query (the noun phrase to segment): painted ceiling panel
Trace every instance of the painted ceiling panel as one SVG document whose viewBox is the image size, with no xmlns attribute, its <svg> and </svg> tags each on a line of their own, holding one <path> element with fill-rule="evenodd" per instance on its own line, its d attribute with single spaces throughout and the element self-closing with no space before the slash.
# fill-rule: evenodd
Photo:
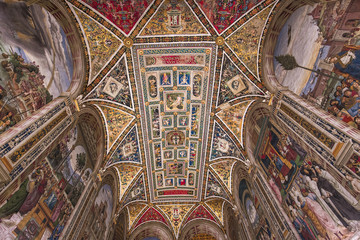
<svg viewBox="0 0 360 240">
<path fill-rule="evenodd" d="M 129 203 L 138 202 L 142 202 L 147 201 L 145 185 L 144 177 L 143 173 L 136 181 L 134 185 L 131 188 L 126 196 L 127 197 L 124 197 L 122 204 L 124 206 Z"/>
<path fill-rule="evenodd" d="M 268 7 L 250 20 L 229 37 L 226 41 L 232 49 L 240 59 L 254 75 L 258 76 L 258 71 L 257 66 L 259 45 L 264 28 L 267 20 L 272 9 L 273 5 Z"/>
<path fill-rule="evenodd" d="M 120 199 L 123 197 L 125 192 L 134 180 L 135 178 L 142 169 L 142 168 L 138 166 L 126 165 L 118 165 L 116 166 L 120 181 Z"/>
<path fill-rule="evenodd" d="M 108 151 L 114 144 L 123 132 L 123 131 L 129 124 L 134 118 L 133 116 L 125 112 L 115 108 L 102 105 L 96 105 L 100 110 L 105 120 L 105 122 L 107 137 L 108 146 L 107 147 Z"/>
<path fill-rule="evenodd" d="M 172 224 L 176 237 L 178 237 L 179 233 L 179 230 L 183 221 L 185 218 L 185 217 L 192 208 L 195 205 L 191 204 L 193 205 L 163 205 L 159 206 L 160 208 L 165 214 Z"/>
<path fill-rule="evenodd" d="M 199 205 L 187 218 L 183 225 L 184 226 L 189 222 L 196 219 L 205 219 L 216 222 L 215 218 L 212 215 L 203 205 Z"/>
<path fill-rule="evenodd" d="M 211 156 L 210 161 L 220 158 L 228 157 L 232 157 L 240 159 L 243 159 L 244 157 L 241 152 L 241 151 L 231 138 L 217 122 L 215 122 L 214 127 L 214 132 L 212 141 Z"/>
<path fill-rule="evenodd" d="M 177 1 L 165 0 L 154 15 L 143 29 L 139 36 L 145 36 L 150 37 L 156 35 L 179 35 L 183 34 L 192 35 L 210 35 L 204 26 L 200 22 L 197 17 L 185 1 Z"/>
<path fill-rule="evenodd" d="M 168 222 L 167 221 L 162 214 L 159 213 L 159 211 L 152 207 L 151 207 L 143 214 L 136 224 L 134 229 L 140 225 L 146 222 L 153 221 L 161 222 L 168 226 Z"/>
<path fill-rule="evenodd" d="M 219 197 L 229 201 L 229 197 L 222 185 L 221 185 L 219 181 L 209 169 L 208 174 L 206 188 L 206 198 L 217 197 Z"/>
<path fill-rule="evenodd" d="M 219 162 L 212 164 L 211 163 L 211 168 L 215 171 L 218 176 L 222 181 L 229 191 L 231 192 L 231 177 L 232 169 L 234 165 L 237 162 L 234 160 L 226 160 L 224 161 Z"/>
<path fill-rule="evenodd" d="M 90 59 L 90 70 L 89 85 L 101 70 L 116 52 L 122 44 L 121 40 L 120 40 L 112 33 L 105 28 L 100 24 L 90 17 L 81 11 L 74 7 L 73 9 L 77 16 L 81 24 L 83 33 L 86 37 Z"/>
<path fill-rule="evenodd" d="M 141 163 L 141 158 L 139 146 L 138 135 L 137 126 L 134 126 L 125 137 L 122 141 L 117 147 L 115 151 L 109 160 L 106 165 L 107 167 L 113 164 L 124 162 Z"/>
<path fill-rule="evenodd" d="M 106 101 L 110 101 L 121 104 L 123 106 L 133 109 L 133 102 L 132 98 L 131 87 L 128 76 L 127 71 L 126 62 L 126 58 L 124 55 L 113 68 L 109 74 L 103 79 L 97 87 L 93 89 L 91 93 L 86 97 L 87 100 L 96 99 L 100 99 Z"/>
<path fill-rule="evenodd" d="M 224 223 L 223 220 L 223 206 L 225 201 L 221 199 L 217 198 L 218 199 L 212 199 L 205 202 L 206 204 L 212 211 L 215 214 L 222 224 Z"/>
<path fill-rule="evenodd" d="M 219 112 L 217 115 L 222 122 L 231 130 L 234 135 L 243 146 L 243 130 L 244 118 L 247 111 L 249 107 L 253 101 L 246 101 L 239 104 L 232 106 L 227 106 L 227 108 Z"/>
<path fill-rule="evenodd" d="M 228 1 L 224 0 L 217 1 L 209 0 L 196 0 L 196 1 L 208 18 L 218 32 L 221 33 L 245 14 L 250 10 L 257 4 L 261 2 L 261 0 L 254 0 L 240 1 L 232 0 Z"/>
<path fill-rule="evenodd" d="M 206 139 L 209 126 L 209 118 L 204 117 L 210 114 L 211 99 L 213 78 L 210 74 L 213 70 L 215 61 L 215 46 L 211 44 L 179 44 L 175 45 L 155 45 L 150 48 L 143 46 L 135 46 L 137 74 L 137 83 L 141 91 L 138 90 L 145 142 L 150 142 L 145 146 L 149 178 L 150 194 L 152 201 L 175 200 L 200 200 L 200 181 L 196 181 L 203 170 L 204 164 L 204 143 L 201 139 Z"/>
<path fill-rule="evenodd" d="M 146 10 L 151 4 L 154 0 L 124 0 L 120 1 L 112 0 L 105 1 L 89 0 L 81 0 L 87 4 L 100 13 L 106 18 L 122 30 L 125 34 L 129 34 Z"/>
<path fill-rule="evenodd" d="M 217 106 L 219 106 L 227 102 L 244 97 L 250 95 L 260 95 L 264 93 L 254 84 L 250 81 L 244 73 L 240 70 L 238 68 L 231 60 L 225 53 L 222 66 L 222 71 L 218 97 Z"/>
<path fill-rule="evenodd" d="M 131 229 L 132 226 L 140 214 L 144 211 L 147 206 L 146 204 L 135 204 L 137 203 L 127 206 L 127 207 L 129 219 L 129 224 L 128 229 Z"/>
</svg>

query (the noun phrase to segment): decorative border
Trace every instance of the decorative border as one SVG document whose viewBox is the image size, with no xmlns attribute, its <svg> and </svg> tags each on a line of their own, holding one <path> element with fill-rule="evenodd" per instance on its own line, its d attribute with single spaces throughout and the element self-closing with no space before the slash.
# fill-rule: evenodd
<svg viewBox="0 0 360 240">
<path fill-rule="evenodd" d="M 29 140 L 19 148 L 11 154 L 10 159 L 14 164 L 16 162 L 33 147 L 38 143 L 57 125 L 68 115 L 66 111 L 64 111 L 60 114 L 52 121 L 42 129 L 39 131 Z"/>
<path fill-rule="evenodd" d="M 69 127 L 73 122 L 73 116 L 69 116 L 60 124 L 51 132 L 53 133 L 48 134 L 39 145 L 34 148 L 24 157 L 22 159 L 21 163 L 20 163 L 10 172 L 10 176 L 12 180 L 13 179 L 21 173 L 31 162 L 36 161 L 37 157 L 43 152 L 47 149 L 50 144 L 57 139 L 57 137 Z"/>
<path fill-rule="evenodd" d="M 23 130 L 12 138 L 12 139 L 8 141 L 0 147 L 0 157 L 2 157 L 6 154 L 11 151 L 24 140 L 38 129 L 44 125 L 45 123 L 59 112 L 66 107 L 66 103 L 65 102 L 61 102 L 61 103 L 52 109 L 48 112 Z"/>
<path fill-rule="evenodd" d="M 311 137 L 304 131 L 284 115 L 282 112 L 278 111 L 276 115 L 278 116 L 280 120 L 296 133 L 300 138 L 304 139 L 307 144 L 313 149 L 324 159 L 328 161 L 333 165 L 333 163 L 334 165 L 336 160 L 332 154 L 327 151 L 316 141 Z"/>
</svg>

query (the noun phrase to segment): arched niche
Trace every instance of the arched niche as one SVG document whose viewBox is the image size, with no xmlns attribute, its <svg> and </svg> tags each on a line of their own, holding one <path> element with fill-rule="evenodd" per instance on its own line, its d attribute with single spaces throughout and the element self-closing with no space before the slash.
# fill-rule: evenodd
<svg viewBox="0 0 360 240">
<path fill-rule="evenodd" d="M 223 216 L 227 216 L 227 221 L 225 224 L 225 228 L 229 228 L 230 230 L 227 231 L 228 235 L 231 231 L 231 225 L 236 224 L 238 225 L 237 232 L 231 234 L 234 235 L 239 234 L 243 237 L 239 239 L 255 238 L 255 232 L 251 222 L 247 216 L 246 209 L 243 202 L 243 191 L 244 187 L 241 188 L 240 186 L 244 185 L 244 181 L 248 192 L 254 193 L 249 183 L 251 182 L 251 171 L 255 171 L 256 164 L 252 163 L 250 167 L 246 166 L 244 163 L 240 162 L 234 166 L 233 175 L 232 190 L 234 198 L 234 203 L 235 201 L 234 207 L 229 206 L 225 208 L 229 213 Z M 236 218 L 236 223 L 233 223 L 234 219 L 229 218 Z M 234 213 L 235 216 L 228 215 Z"/>
<path fill-rule="evenodd" d="M 128 220 L 128 216 L 126 212 L 127 211 L 122 211 L 116 220 L 116 223 L 114 227 L 114 229 L 115 227 L 113 237 L 110 239 L 117 240 L 125 240 L 127 236 Z"/>
<path fill-rule="evenodd" d="M 246 239 L 246 236 L 244 230 L 244 226 L 239 219 L 240 215 L 239 210 L 237 207 L 232 207 L 227 202 L 224 208 L 224 227 L 226 231 L 228 238 L 228 239 L 233 240 L 242 239 Z"/>
<path fill-rule="evenodd" d="M 116 173 L 112 170 L 108 170 L 101 178 L 102 181 L 98 182 L 98 186 L 96 190 L 96 194 L 91 196 L 93 198 L 91 206 L 85 206 L 88 210 L 88 214 L 79 217 L 85 222 L 82 229 L 79 239 L 110 239 L 114 234 L 114 226 L 115 224 L 114 217 L 118 201 L 119 182 Z M 70 234 L 69 237 L 73 237 L 75 235 Z M 76 231 L 76 226 L 75 228 L 71 231 Z"/>
<path fill-rule="evenodd" d="M 174 235 L 173 237 L 171 230 L 168 227 L 161 223 L 157 222 L 147 222 L 136 228 L 134 232 L 131 233 L 128 239 L 131 240 L 142 240 L 148 238 L 157 238 L 160 240 L 174 239 Z"/>
<path fill-rule="evenodd" d="M 86 80 L 86 62 L 81 37 L 74 20 L 67 10 L 64 1 L 49 0 L 51 1 L 2 1 L 0 9 L 1 14 L 0 39 L 0 104 L 1 108 L 0 117 L 0 134 L 21 121 L 32 121 L 29 117 L 44 108 L 53 100 L 60 96 L 69 96 L 73 98 L 79 95 Z"/>
<path fill-rule="evenodd" d="M 263 103 L 257 103 L 249 112 L 247 121 L 247 127 L 245 131 L 247 143 L 245 147 L 252 166 L 251 168 L 257 168 L 267 180 L 278 201 L 282 203 L 289 191 L 293 182 L 305 160 L 309 158 L 307 150 L 300 145 L 302 140 L 301 138 L 294 138 L 294 136 L 289 128 L 284 128 L 278 121 L 267 104 Z"/>
<path fill-rule="evenodd" d="M 94 178 L 101 164 L 104 152 L 104 135 L 101 120 L 96 111 L 91 108 L 84 108 L 79 114 L 79 119 L 72 128 L 68 129 L 66 134 L 62 136 L 58 139 L 57 143 L 50 151 L 45 158 L 48 162 L 51 168 L 59 179 L 63 179 L 66 185 L 65 190 L 74 208 L 78 203 L 85 189 L 86 185 L 90 183 L 90 179 Z"/>
<path fill-rule="evenodd" d="M 79 112 L 77 124 L 82 133 L 83 136 L 86 140 L 87 146 L 94 168 L 94 172 L 96 172 L 102 167 L 103 161 L 102 163 L 105 153 L 105 136 L 104 129 L 101 117 L 99 116 L 99 112 L 92 106 L 87 106 L 84 108 Z"/>
<path fill-rule="evenodd" d="M 242 216 L 244 220 L 245 229 L 252 239 L 258 239 L 256 240 L 265 239 L 272 239 L 275 237 L 275 233 L 271 226 L 270 222 L 263 204 L 261 204 L 261 200 L 257 192 L 253 188 L 251 183 L 246 179 L 242 179 L 238 185 L 238 195 L 235 197 L 238 198 L 240 202 L 240 206 L 239 211 L 243 213 Z"/>
<path fill-rule="evenodd" d="M 248 154 L 249 160 L 253 163 L 257 162 L 256 161 L 254 157 L 255 148 L 259 138 L 264 121 L 268 120 L 271 114 L 271 108 L 268 104 L 260 102 L 257 102 L 251 106 L 248 112 L 247 116 L 245 120 L 245 149 Z"/>
<path fill-rule="evenodd" d="M 298 95 L 305 101 L 309 102 L 333 115 L 350 126 L 360 129 L 359 106 L 356 102 L 358 98 L 360 89 L 360 76 L 358 67 L 360 59 L 360 39 L 358 35 L 358 31 L 360 24 L 360 2 L 354 0 L 345 2 L 333 1 L 330 5 L 325 2 L 312 0 L 313 1 L 285 1 L 279 5 L 270 23 L 267 34 L 264 39 L 261 57 L 261 66 L 262 72 L 261 77 L 269 90 L 274 93 L 280 90 L 289 90 Z"/>
<path fill-rule="evenodd" d="M 205 234 L 213 237 L 217 240 L 225 240 L 226 238 L 225 234 L 221 228 L 219 226 L 212 222 L 207 220 L 201 219 L 202 220 L 199 219 L 191 221 L 184 226 L 180 233 L 179 240 L 191 240 L 193 239 L 200 234 Z"/>
</svg>

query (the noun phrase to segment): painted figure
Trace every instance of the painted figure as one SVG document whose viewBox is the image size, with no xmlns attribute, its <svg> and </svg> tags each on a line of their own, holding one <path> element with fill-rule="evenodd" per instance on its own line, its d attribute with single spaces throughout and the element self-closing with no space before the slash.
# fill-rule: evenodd
<svg viewBox="0 0 360 240">
<path fill-rule="evenodd" d="M 158 90 L 157 81 L 156 77 L 153 75 L 152 75 L 148 77 L 149 90 L 149 94 L 151 98 L 156 98 L 158 94 Z"/>
<path fill-rule="evenodd" d="M 200 97 L 201 93 L 202 80 L 202 76 L 200 74 L 196 74 L 193 78 L 193 96 L 196 97 Z"/>
</svg>

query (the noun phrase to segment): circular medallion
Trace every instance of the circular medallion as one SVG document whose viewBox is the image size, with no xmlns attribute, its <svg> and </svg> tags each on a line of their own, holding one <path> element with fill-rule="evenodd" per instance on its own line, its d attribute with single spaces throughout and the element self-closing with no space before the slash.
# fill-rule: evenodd
<svg viewBox="0 0 360 240">
<path fill-rule="evenodd" d="M 224 44 L 225 42 L 224 38 L 221 36 L 220 36 L 216 38 L 216 44 L 220 46 Z"/>
<path fill-rule="evenodd" d="M 130 38 L 126 38 L 124 41 L 124 45 L 129 48 L 133 45 L 133 40 Z"/>
</svg>

